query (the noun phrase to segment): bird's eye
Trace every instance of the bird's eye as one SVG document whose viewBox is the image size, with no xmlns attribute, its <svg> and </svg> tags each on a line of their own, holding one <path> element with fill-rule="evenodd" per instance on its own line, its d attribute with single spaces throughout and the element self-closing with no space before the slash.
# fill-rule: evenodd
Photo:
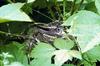
<svg viewBox="0 0 100 66">
<path fill-rule="evenodd" d="M 59 31 L 62 29 L 58 28 L 56 30 L 57 32 L 61 32 Z"/>
<path fill-rule="evenodd" d="M 58 28 L 57 31 L 60 31 L 60 28 Z"/>
</svg>

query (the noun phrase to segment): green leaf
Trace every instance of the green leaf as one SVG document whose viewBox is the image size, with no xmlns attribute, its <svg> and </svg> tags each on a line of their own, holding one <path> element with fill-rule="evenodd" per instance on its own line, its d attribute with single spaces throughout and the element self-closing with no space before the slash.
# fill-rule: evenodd
<svg viewBox="0 0 100 66">
<path fill-rule="evenodd" d="M 100 61 L 100 46 L 96 46 L 96 47 L 92 49 L 85 53 L 87 56 L 88 59 L 89 57 L 89 61 L 93 62 L 97 62 L 97 60 Z"/>
<path fill-rule="evenodd" d="M 11 3 L 13 4 L 8 4 L 1 7 L 0 8 L 0 23 L 11 21 L 27 21 L 31 22 L 32 21 L 29 17 L 29 16 L 24 13 L 24 12 L 20 10 L 21 8 L 24 4 L 25 3 Z"/>
<path fill-rule="evenodd" d="M 51 54 L 55 51 L 55 47 L 54 49 L 51 45 L 44 43 L 38 43 L 38 44 L 32 51 L 32 57 L 35 59 L 33 60 L 31 65 L 36 66 L 41 66 L 39 65 L 44 66 L 48 66 L 46 65 L 50 66 L 48 65 L 52 66 L 51 62 L 51 58 L 53 55 Z"/>
<path fill-rule="evenodd" d="M 95 0 L 95 5 L 99 14 L 100 14 L 100 0 Z"/>
<path fill-rule="evenodd" d="M 38 45 L 34 48 L 32 52 L 32 56 L 36 58 L 39 57 L 37 58 L 41 57 L 39 58 L 44 57 L 48 57 L 53 54 L 51 53 L 56 49 L 51 46 L 51 45 L 44 43 L 40 42 L 42 43 L 38 43 Z"/>
<path fill-rule="evenodd" d="M 95 35 L 93 39 L 88 43 L 82 52 L 83 52 L 83 53 L 88 51 L 89 50 L 90 50 L 96 46 L 100 43 L 100 33 L 96 35 Z"/>
<path fill-rule="evenodd" d="M 89 11 L 91 11 L 97 13 L 97 9 L 95 5 L 95 2 L 90 2 L 89 4 L 88 2 L 86 6 L 85 4 L 85 9 Z"/>
<path fill-rule="evenodd" d="M 85 51 L 83 51 L 88 44 L 92 41 L 92 42 L 95 40 L 94 45 L 93 42 L 92 44 L 91 43 L 92 47 L 92 48 L 97 45 L 98 44 L 100 43 L 97 39 L 96 41 L 95 39 L 96 37 L 94 36 L 96 36 L 100 37 L 100 36 L 97 35 L 100 33 L 100 16 L 90 11 L 88 11 L 82 10 L 84 11 L 79 11 L 78 13 L 73 15 L 69 18 L 68 19 L 64 24 L 65 25 L 71 25 L 71 30 L 70 28 L 69 33 L 75 36 L 77 36 L 77 40 L 82 51 L 83 52 Z M 89 49 L 88 50 L 92 49 L 91 48 Z"/>
<path fill-rule="evenodd" d="M 78 59 L 82 59 L 81 54 L 79 51 L 74 50 L 70 50 L 69 52 L 71 56 Z"/>
<path fill-rule="evenodd" d="M 21 9 L 27 14 L 32 14 L 32 6 L 33 8 L 32 3 L 28 3 L 24 5 Z"/>
<path fill-rule="evenodd" d="M 84 60 L 83 63 L 84 66 L 96 66 L 96 63 L 91 62 L 93 63 L 90 62 L 90 63 Z"/>
<path fill-rule="evenodd" d="M 55 47 L 59 48 L 60 49 L 70 49 L 74 46 L 74 42 L 70 40 L 66 40 L 59 38 L 55 40 L 54 43 Z"/>
<path fill-rule="evenodd" d="M 16 42 L 12 42 L 12 43 L 6 45 L 0 46 L 0 48 L 1 52 L 0 53 L 4 52 L 6 53 L 7 57 L 8 56 L 10 55 L 7 55 L 8 52 L 10 54 L 13 55 L 14 59 L 13 57 L 12 61 L 18 61 L 24 64 L 27 63 L 26 56 L 23 50 L 24 45 L 23 47 L 23 45 Z"/>
<path fill-rule="evenodd" d="M 41 66 L 48 66 L 46 65 L 53 66 L 60 66 L 65 62 L 69 60 L 72 60 L 73 57 L 78 59 L 82 59 L 81 56 L 80 52 L 75 50 L 64 50 L 66 49 L 54 50 L 56 49 L 51 46 L 51 45 L 44 43 L 37 43 L 39 44 L 35 46 L 35 47 L 32 51 L 32 56 L 34 59 L 31 64 L 31 65 L 38 66 L 41 64 Z M 53 60 L 51 60 L 54 55 L 55 57 L 54 58 L 54 62 L 56 63 L 52 64 L 51 61 Z M 44 62 L 45 62 L 45 63 L 44 64 Z"/>
<path fill-rule="evenodd" d="M 65 50 L 61 49 L 63 50 L 56 50 L 53 54 L 55 55 L 54 60 L 55 60 L 55 64 L 56 66 L 60 66 L 64 64 L 64 62 L 69 61 L 67 60 L 72 60 L 73 56 L 75 58 L 82 59 L 80 52 L 79 52 L 75 50 Z"/>
<path fill-rule="evenodd" d="M 1 56 L 5 58 L 13 58 L 13 56 L 8 53 L 1 52 L 3 53 L 1 54 L 0 55 Z"/>
<path fill-rule="evenodd" d="M 69 54 L 68 50 L 57 50 L 54 52 L 55 58 L 54 56 L 55 64 L 57 66 L 62 66 L 60 65 L 65 64 L 63 63 L 69 60 L 72 60 L 72 56 Z"/>
<path fill-rule="evenodd" d="M 3 62 L 2 61 L 1 59 L 0 61 L 0 66 L 4 66 Z"/>
<path fill-rule="evenodd" d="M 41 66 L 39 65 L 44 66 L 54 66 L 54 64 L 51 64 L 51 58 L 37 58 L 39 59 L 35 59 L 31 62 L 31 66 Z"/>
</svg>

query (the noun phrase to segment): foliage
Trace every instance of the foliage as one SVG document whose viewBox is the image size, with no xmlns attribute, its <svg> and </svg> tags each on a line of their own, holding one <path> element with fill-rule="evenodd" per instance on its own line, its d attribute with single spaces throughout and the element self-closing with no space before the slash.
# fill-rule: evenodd
<svg viewBox="0 0 100 66">
<path fill-rule="evenodd" d="M 9 4 L 1 7 L 0 10 L 1 14 L 0 15 L 0 20 L 1 22 L 5 22 L 8 21 L 6 22 L 11 21 L 31 21 L 31 20 L 25 13 L 20 11 L 20 8 L 25 4 L 23 3 L 17 3 L 15 4 Z M 8 8 L 8 10 L 4 10 L 7 9 Z M 11 17 L 14 16 L 13 18 Z M 4 11 L 5 11 L 5 12 L 4 13 Z"/>
<path fill-rule="evenodd" d="M 0 6 L 0 66 L 83 66 L 97 66 L 97 62 L 98 64 L 100 61 L 100 52 L 99 54 L 100 48 L 100 22 L 99 24 L 100 18 L 100 0 L 25 0 L 21 1 L 17 0 L 1 0 L 0 2 L 3 2 L 3 4 L 0 4 L 1 8 Z M 55 28 L 56 26 L 56 30 Z"/>
</svg>

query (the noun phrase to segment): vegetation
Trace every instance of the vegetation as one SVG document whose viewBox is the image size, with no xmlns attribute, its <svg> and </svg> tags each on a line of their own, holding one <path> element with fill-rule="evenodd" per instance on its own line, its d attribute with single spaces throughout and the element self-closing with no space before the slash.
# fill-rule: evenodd
<svg viewBox="0 0 100 66">
<path fill-rule="evenodd" d="M 97 66 L 100 60 L 100 34 L 100 0 L 0 0 L 0 47 L 0 66 Z"/>
</svg>

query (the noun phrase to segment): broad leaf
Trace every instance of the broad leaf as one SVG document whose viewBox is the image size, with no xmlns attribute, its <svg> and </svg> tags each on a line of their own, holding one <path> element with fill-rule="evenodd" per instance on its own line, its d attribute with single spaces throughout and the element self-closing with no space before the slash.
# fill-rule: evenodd
<svg viewBox="0 0 100 66">
<path fill-rule="evenodd" d="M 93 63 L 89 62 L 88 62 L 85 60 L 84 59 L 83 64 L 85 66 L 96 66 L 96 63 L 91 62 Z"/>
<path fill-rule="evenodd" d="M 98 37 L 100 37 L 98 34 L 100 33 L 100 16 L 92 12 L 83 10 L 84 11 L 80 11 L 76 14 L 75 14 L 69 18 L 68 19 L 64 24 L 65 25 L 71 25 L 72 26 L 70 30 L 69 31 L 70 34 L 77 36 L 77 40 L 82 51 L 83 53 L 83 51 L 88 44 L 92 41 L 92 42 L 95 41 L 97 41 L 93 44 L 94 43 L 90 44 L 93 45 L 92 48 L 95 46 L 100 43 L 98 40 L 94 40 L 96 35 L 98 35 Z M 91 48 L 87 49 L 90 50 Z"/>
<path fill-rule="evenodd" d="M 54 43 L 55 46 L 60 49 L 70 49 L 74 46 L 74 42 L 70 40 L 66 40 L 59 38 L 55 40 Z"/>
<path fill-rule="evenodd" d="M 0 23 L 11 21 L 27 21 L 31 22 L 32 21 L 27 14 L 26 14 L 22 11 L 20 10 L 21 8 L 24 4 L 25 3 L 14 3 L 6 5 L 5 5 L 1 7 L 0 8 Z"/>
<path fill-rule="evenodd" d="M 32 65 L 35 66 L 41 66 L 39 65 L 44 66 L 48 66 L 46 65 L 50 66 L 48 65 L 52 66 L 51 62 L 51 58 L 53 55 L 51 54 L 55 51 L 55 47 L 54 49 L 51 45 L 44 43 L 38 43 L 38 45 L 34 48 L 32 52 L 32 57 L 35 59 L 32 61 Z M 45 63 L 44 64 L 44 62 L 45 62 Z"/>
<path fill-rule="evenodd" d="M 75 58 L 82 59 L 80 52 L 79 52 L 75 50 L 56 50 L 54 53 L 55 57 L 54 58 L 55 64 L 56 66 L 60 66 L 64 64 L 64 62 L 69 61 L 67 60 L 72 60 L 73 56 Z"/>
<path fill-rule="evenodd" d="M 82 52 L 83 52 L 83 53 L 88 51 L 89 50 L 90 50 L 100 43 L 100 33 L 96 35 L 95 35 L 93 39 L 88 43 Z"/>
<path fill-rule="evenodd" d="M 42 57 L 44 58 L 39 58 L 35 59 L 31 62 L 31 66 L 41 66 L 39 65 L 44 66 L 56 66 L 53 64 L 51 64 L 51 58 L 46 58 Z"/>
<path fill-rule="evenodd" d="M 31 65 L 38 66 L 41 64 L 41 66 L 48 66 L 46 65 L 55 66 L 53 65 L 57 66 L 60 66 L 65 62 L 69 60 L 72 60 L 73 56 L 75 58 L 82 59 L 81 56 L 80 52 L 79 52 L 75 50 L 64 50 L 66 49 L 55 50 L 55 47 L 54 49 L 51 45 L 44 43 L 38 43 L 38 45 L 36 45 L 34 49 L 32 51 L 32 56 L 34 59 L 31 64 Z M 53 60 L 51 60 L 54 55 L 55 57 L 54 58 L 54 62 L 56 63 L 52 64 L 51 61 Z M 44 62 L 45 62 L 45 63 L 44 64 Z"/>
<path fill-rule="evenodd" d="M 86 52 L 85 55 L 86 55 L 85 58 L 92 62 L 97 62 L 97 60 L 100 61 L 100 46 L 96 46 L 96 47 Z M 87 56 L 87 57 L 86 58 L 86 56 Z"/>
<path fill-rule="evenodd" d="M 54 52 L 55 58 L 54 56 L 55 64 L 56 66 L 60 66 L 65 62 L 69 60 L 72 60 L 72 56 L 70 56 L 70 53 L 69 55 L 68 50 L 58 50 Z"/>
<path fill-rule="evenodd" d="M 39 58 L 44 57 L 48 57 L 53 54 L 51 53 L 56 49 L 54 48 L 50 45 L 45 43 L 38 43 L 38 45 L 34 48 L 32 52 L 32 56 L 34 56 L 34 58 L 41 57 Z"/>
</svg>

